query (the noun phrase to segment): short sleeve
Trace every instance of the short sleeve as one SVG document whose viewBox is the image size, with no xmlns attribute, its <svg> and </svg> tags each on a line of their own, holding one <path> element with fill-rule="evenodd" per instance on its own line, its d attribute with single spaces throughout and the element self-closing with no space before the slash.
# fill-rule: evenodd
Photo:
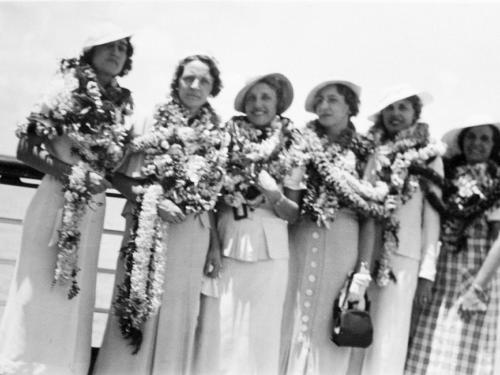
<svg viewBox="0 0 500 375">
<path fill-rule="evenodd" d="M 285 187 L 292 190 L 303 190 L 307 189 L 305 181 L 306 167 L 301 165 L 300 167 L 296 167 L 292 169 L 290 173 L 284 178 L 283 185 Z"/>
<path fill-rule="evenodd" d="M 500 206 L 497 206 L 487 211 L 486 216 L 487 220 L 490 221 L 500 221 Z"/>
</svg>

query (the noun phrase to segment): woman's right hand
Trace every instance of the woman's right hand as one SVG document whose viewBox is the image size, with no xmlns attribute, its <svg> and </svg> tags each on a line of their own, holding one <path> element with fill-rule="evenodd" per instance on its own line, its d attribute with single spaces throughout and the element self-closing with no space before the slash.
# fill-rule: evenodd
<svg viewBox="0 0 500 375">
<path fill-rule="evenodd" d="M 112 187 L 112 184 L 102 176 L 100 174 L 93 172 L 88 172 L 87 177 L 87 186 L 89 191 L 92 195 L 101 193 Z"/>
<path fill-rule="evenodd" d="M 168 199 L 163 199 L 158 206 L 158 212 L 160 217 L 165 221 L 172 223 L 179 223 L 185 220 L 185 216 L 182 211 L 175 203 Z"/>
</svg>

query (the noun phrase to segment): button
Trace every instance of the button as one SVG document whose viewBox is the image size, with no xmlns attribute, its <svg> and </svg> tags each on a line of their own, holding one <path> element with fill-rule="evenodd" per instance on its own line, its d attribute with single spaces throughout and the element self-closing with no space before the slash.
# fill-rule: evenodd
<svg viewBox="0 0 500 375">
<path fill-rule="evenodd" d="M 305 323 L 307 323 L 309 320 L 310 319 L 309 316 L 305 315 L 301 317 L 301 320 Z"/>
<path fill-rule="evenodd" d="M 314 239 L 318 239 L 319 237 L 319 233 L 318 232 L 314 232 L 313 231 L 312 236 Z"/>
<path fill-rule="evenodd" d="M 305 301 L 304 303 L 304 307 L 309 308 L 311 305 L 312 304 L 308 301 Z"/>
<path fill-rule="evenodd" d="M 318 248 L 316 247 L 314 247 L 310 250 L 314 253 L 317 253 L 318 252 Z"/>
<path fill-rule="evenodd" d="M 313 294 L 313 290 L 309 289 L 308 288 L 305 292 L 306 295 L 308 296 L 312 296 Z"/>
<path fill-rule="evenodd" d="M 302 332 L 306 332 L 308 329 L 307 325 L 303 325 L 305 324 L 301 325 L 301 328 L 300 328 Z"/>
<path fill-rule="evenodd" d="M 310 264 L 312 268 L 316 268 L 317 266 L 317 262 L 313 261 L 310 263 Z"/>
<path fill-rule="evenodd" d="M 314 282 L 316 281 L 316 277 L 314 275 L 310 275 L 309 274 L 308 279 L 310 282 Z"/>
</svg>

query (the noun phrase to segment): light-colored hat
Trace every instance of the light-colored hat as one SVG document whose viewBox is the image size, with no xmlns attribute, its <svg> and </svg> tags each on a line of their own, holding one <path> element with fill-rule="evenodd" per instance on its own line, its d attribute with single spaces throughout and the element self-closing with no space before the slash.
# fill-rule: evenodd
<svg viewBox="0 0 500 375">
<path fill-rule="evenodd" d="M 361 87 L 354 83 L 349 81 L 341 80 L 328 80 L 330 81 L 325 81 L 319 84 L 312 89 L 308 95 L 305 102 L 305 108 L 307 112 L 315 113 L 314 106 L 315 102 L 315 98 L 320 91 L 327 87 L 331 85 L 340 84 L 349 87 L 356 95 L 359 100 L 361 93 Z"/>
<path fill-rule="evenodd" d="M 92 29 L 89 36 L 86 40 L 83 46 L 83 51 L 85 52 L 93 47 L 130 37 L 132 36 L 132 32 L 124 30 L 112 23 L 104 23 L 92 27 Z"/>
<path fill-rule="evenodd" d="M 420 91 L 415 88 L 408 85 L 401 85 L 387 89 L 385 93 L 379 101 L 372 115 L 368 116 L 368 119 L 372 121 L 376 121 L 377 117 L 381 111 L 391 104 L 410 97 L 415 96 L 419 97 L 423 105 L 425 105 L 432 102 L 433 98 L 431 94 L 425 91 Z"/>
<path fill-rule="evenodd" d="M 465 121 L 461 122 L 459 126 L 445 133 L 442 137 L 442 141 L 447 145 L 447 149 L 445 157 L 449 158 L 457 155 L 461 153 L 460 147 L 458 143 L 458 139 L 461 132 L 465 129 L 470 127 L 474 127 L 484 125 L 491 125 L 495 126 L 500 130 L 500 122 L 489 115 L 483 114 L 476 114 L 467 118 Z"/>
<path fill-rule="evenodd" d="M 278 103 L 278 114 L 285 112 L 290 106 L 293 100 L 294 93 L 292 84 L 287 77 L 280 73 L 273 73 L 269 74 L 263 75 L 254 78 L 247 82 L 243 88 L 239 91 L 235 99 L 234 104 L 234 108 L 238 111 L 244 113 L 245 111 L 245 105 L 244 101 L 247 94 L 250 89 L 256 84 L 264 79 L 269 80 L 273 80 L 279 85 L 282 96 L 282 103 Z"/>
</svg>

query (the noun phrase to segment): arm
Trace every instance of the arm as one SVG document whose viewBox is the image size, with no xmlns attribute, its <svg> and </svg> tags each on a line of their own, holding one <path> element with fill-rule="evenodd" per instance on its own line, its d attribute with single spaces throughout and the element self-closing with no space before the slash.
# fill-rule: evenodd
<svg viewBox="0 0 500 375">
<path fill-rule="evenodd" d="M 431 298 L 432 288 L 436 273 L 436 267 L 440 249 L 439 237 L 440 231 L 440 218 L 439 214 L 430 204 L 427 200 L 424 199 L 422 217 L 422 254 L 419 272 L 419 276 L 415 299 L 416 303 L 421 307 L 425 306 Z M 443 176 L 444 171 L 442 159 L 438 158 L 432 162 L 431 167 Z M 441 197 L 441 191 L 438 187 L 433 185 L 430 189 L 439 197 Z"/>
<path fill-rule="evenodd" d="M 285 194 L 281 192 L 275 180 L 265 171 L 261 171 L 258 177 L 258 188 L 270 203 L 272 206 L 275 213 L 281 218 L 289 222 L 293 222 L 297 220 L 299 213 L 299 209 L 298 202 L 300 197 L 300 193 L 294 193 L 290 190 L 288 193 L 291 198 L 288 198 Z"/>
<path fill-rule="evenodd" d="M 219 277 L 222 266 L 222 249 L 219 238 L 217 230 L 216 217 L 214 212 L 210 210 L 209 214 L 210 228 L 210 237 L 209 250 L 206 259 L 204 269 L 204 273 L 208 276 L 214 278 Z"/>
</svg>

